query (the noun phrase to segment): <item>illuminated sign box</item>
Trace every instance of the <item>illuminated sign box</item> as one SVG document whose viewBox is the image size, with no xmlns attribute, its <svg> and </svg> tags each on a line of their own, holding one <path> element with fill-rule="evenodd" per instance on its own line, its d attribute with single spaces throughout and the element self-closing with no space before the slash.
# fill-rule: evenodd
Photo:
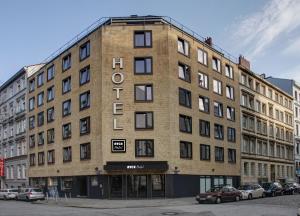
<svg viewBox="0 0 300 216">
<path fill-rule="evenodd" d="M 124 139 L 112 139 L 111 142 L 111 149 L 112 153 L 125 153 L 126 151 L 126 140 Z"/>
</svg>

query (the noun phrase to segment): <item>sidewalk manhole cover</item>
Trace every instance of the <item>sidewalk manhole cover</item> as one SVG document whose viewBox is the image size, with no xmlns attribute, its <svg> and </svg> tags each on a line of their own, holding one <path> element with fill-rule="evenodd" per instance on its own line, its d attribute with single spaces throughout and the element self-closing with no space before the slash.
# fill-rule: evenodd
<svg viewBox="0 0 300 216">
<path fill-rule="evenodd" d="M 165 212 L 160 214 L 164 215 L 178 215 L 180 213 L 176 212 Z"/>
</svg>

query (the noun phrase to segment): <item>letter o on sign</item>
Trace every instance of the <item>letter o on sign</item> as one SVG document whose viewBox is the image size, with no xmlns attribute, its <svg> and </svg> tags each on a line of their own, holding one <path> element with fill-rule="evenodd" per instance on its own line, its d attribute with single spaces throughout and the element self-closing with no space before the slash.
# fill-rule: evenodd
<svg viewBox="0 0 300 216">
<path fill-rule="evenodd" d="M 116 72 L 112 74 L 112 82 L 115 84 L 121 84 L 124 80 L 124 75 L 123 74 L 119 72 Z"/>
</svg>

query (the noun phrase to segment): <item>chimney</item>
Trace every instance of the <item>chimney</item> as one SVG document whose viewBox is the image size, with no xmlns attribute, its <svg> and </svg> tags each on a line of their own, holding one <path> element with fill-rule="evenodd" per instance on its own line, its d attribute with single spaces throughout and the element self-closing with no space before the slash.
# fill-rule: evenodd
<svg viewBox="0 0 300 216">
<path fill-rule="evenodd" d="M 263 79 L 266 79 L 266 75 L 264 73 L 259 76 Z"/>
<path fill-rule="evenodd" d="M 204 42 L 210 46 L 212 46 L 212 38 L 211 37 L 207 37 L 207 39 L 206 37 Z"/>
<path fill-rule="evenodd" d="M 250 61 L 247 60 L 244 56 L 240 55 L 239 58 L 239 65 L 249 70 L 250 70 Z"/>
</svg>

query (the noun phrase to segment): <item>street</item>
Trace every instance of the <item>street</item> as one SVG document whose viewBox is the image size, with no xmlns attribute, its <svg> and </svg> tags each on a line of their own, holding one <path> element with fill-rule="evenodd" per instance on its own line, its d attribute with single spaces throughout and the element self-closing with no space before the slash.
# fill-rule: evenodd
<svg viewBox="0 0 300 216">
<path fill-rule="evenodd" d="M 219 204 L 197 204 L 193 198 L 184 198 L 186 204 L 161 206 L 155 207 L 144 207 L 139 204 L 139 200 L 136 201 L 138 207 L 122 208 L 99 209 L 91 208 L 65 207 L 56 205 L 52 205 L 32 203 L 17 201 L 0 201 L 0 215 L 3 216 L 57 216 L 55 215 L 65 216 L 69 215 L 76 216 L 124 216 L 128 215 L 132 216 L 139 215 L 149 216 L 156 215 L 185 215 L 190 216 L 194 215 L 207 216 L 290 216 L 297 215 L 298 208 L 300 208 L 300 195 L 296 195 L 292 196 L 282 196 L 271 198 L 249 200 Z M 113 203 L 118 201 L 111 200 L 112 204 Z"/>
</svg>

